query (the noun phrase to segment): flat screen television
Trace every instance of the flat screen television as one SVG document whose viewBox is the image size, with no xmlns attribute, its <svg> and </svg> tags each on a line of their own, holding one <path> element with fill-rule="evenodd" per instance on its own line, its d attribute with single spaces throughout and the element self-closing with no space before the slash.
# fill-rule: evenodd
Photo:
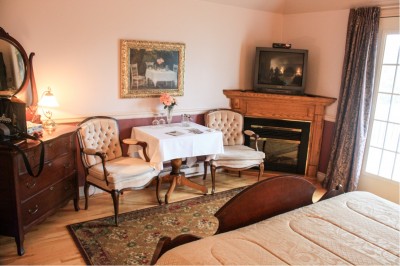
<svg viewBox="0 0 400 266">
<path fill-rule="evenodd" d="M 263 47 L 257 47 L 256 52 L 254 72 L 254 90 L 258 92 L 270 93 L 303 95 L 305 89 L 308 54 L 308 50 L 294 49 L 287 49 Z"/>
</svg>

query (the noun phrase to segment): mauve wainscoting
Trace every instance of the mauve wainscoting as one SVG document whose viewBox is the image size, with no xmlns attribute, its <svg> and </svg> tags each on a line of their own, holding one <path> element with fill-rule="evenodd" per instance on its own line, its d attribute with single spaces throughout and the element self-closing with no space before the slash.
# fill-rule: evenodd
<svg viewBox="0 0 400 266">
<path fill-rule="evenodd" d="M 321 148 L 320 155 L 318 171 L 322 173 L 326 174 L 329 160 L 330 153 L 332 148 L 333 137 L 335 125 L 335 122 L 328 121 L 324 120 L 323 134 Z"/>
</svg>

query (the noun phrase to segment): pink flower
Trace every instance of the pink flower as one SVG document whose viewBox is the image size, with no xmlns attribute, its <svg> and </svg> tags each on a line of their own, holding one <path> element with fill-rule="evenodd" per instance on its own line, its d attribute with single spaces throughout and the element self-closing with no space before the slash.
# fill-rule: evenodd
<svg viewBox="0 0 400 266">
<path fill-rule="evenodd" d="M 169 109 L 173 108 L 173 106 L 177 104 L 175 98 L 170 95 L 168 94 L 170 93 L 162 93 L 160 97 L 160 101 L 163 105 L 164 103 L 164 109 L 169 108 Z"/>
<path fill-rule="evenodd" d="M 161 63 L 165 63 L 164 62 L 163 58 L 158 58 L 156 62 L 157 62 L 158 65 L 163 64 Z"/>
</svg>

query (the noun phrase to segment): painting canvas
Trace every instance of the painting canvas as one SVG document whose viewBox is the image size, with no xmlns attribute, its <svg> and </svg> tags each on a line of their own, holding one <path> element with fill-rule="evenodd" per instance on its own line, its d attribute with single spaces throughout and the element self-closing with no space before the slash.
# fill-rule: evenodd
<svg viewBox="0 0 400 266">
<path fill-rule="evenodd" d="M 167 92 L 173 96 L 183 96 L 183 82 L 185 45 L 181 43 L 158 42 L 146 41 L 121 40 L 120 54 L 121 56 L 121 83 L 120 94 L 121 98 L 155 97 L 159 97 L 162 93 Z"/>
</svg>

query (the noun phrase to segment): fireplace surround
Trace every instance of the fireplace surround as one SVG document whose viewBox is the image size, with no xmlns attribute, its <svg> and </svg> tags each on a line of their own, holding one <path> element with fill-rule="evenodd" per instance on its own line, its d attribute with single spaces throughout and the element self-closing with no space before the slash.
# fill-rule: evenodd
<svg viewBox="0 0 400 266">
<path fill-rule="evenodd" d="M 283 95 L 277 94 L 259 93 L 249 90 L 224 90 L 223 93 L 230 101 L 230 108 L 237 111 L 248 118 L 257 118 L 277 120 L 297 121 L 309 123 L 310 128 L 307 148 L 306 163 L 304 172 L 306 176 L 312 177 L 316 177 L 318 169 L 323 127 L 324 121 L 325 107 L 335 102 L 336 98 L 308 95 Z"/>
</svg>

